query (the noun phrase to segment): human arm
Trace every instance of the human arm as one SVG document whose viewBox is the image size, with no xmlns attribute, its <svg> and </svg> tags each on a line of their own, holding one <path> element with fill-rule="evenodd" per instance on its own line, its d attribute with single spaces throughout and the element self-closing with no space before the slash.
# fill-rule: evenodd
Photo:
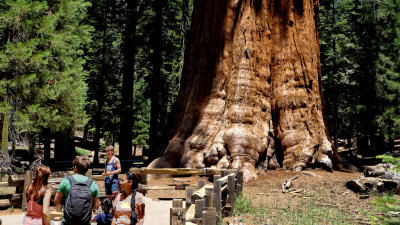
<svg viewBox="0 0 400 225">
<path fill-rule="evenodd" d="M 136 202 L 137 202 L 138 214 L 139 219 L 143 219 L 145 215 L 145 205 L 144 198 L 143 194 L 139 193 L 137 193 L 138 198 Z"/>
<path fill-rule="evenodd" d="M 143 219 L 145 215 L 145 204 L 142 204 L 138 206 L 138 215 L 139 219 Z"/>
<path fill-rule="evenodd" d="M 97 210 L 98 209 L 100 205 L 99 196 L 99 191 L 97 183 L 93 180 L 91 185 L 90 188 L 92 196 L 92 208 L 93 210 Z"/>
<path fill-rule="evenodd" d="M 60 183 L 59 188 L 58 186 L 57 192 L 54 198 L 54 203 L 56 206 L 60 206 L 62 203 L 63 198 L 69 190 L 70 186 L 69 180 L 66 176 Z M 68 187 L 69 184 L 69 189 Z"/>
<path fill-rule="evenodd" d="M 115 203 L 115 199 L 113 202 L 112 200 L 113 208 L 114 216 L 112 220 L 111 225 L 115 225 L 116 221 L 116 216 L 115 212 L 116 208 Z"/>
<path fill-rule="evenodd" d="M 99 198 L 98 197 L 94 197 L 93 199 L 92 210 L 97 210 L 99 208 L 100 204 Z"/>
<path fill-rule="evenodd" d="M 43 202 L 43 216 L 44 224 L 46 225 L 50 225 L 50 211 L 49 209 L 51 197 L 51 189 L 47 189 L 44 195 Z"/>
<path fill-rule="evenodd" d="M 105 169 L 102 174 L 102 176 L 106 176 L 107 170 L 107 163 L 108 165 L 107 160 L 108 162 L 107 158 L 105 164 Z"/>
<path fill-rule="evenodd" d="M 54 198 L 54 204 L 57 206 L 61 205 L 64 194 L 65 193 L 59 192 L 57 192 Z"/>
<path fill-rule="evenodd" d="M 113 171 L 113 174 L 117 174 L 121 173 L 121 164 L 119 158 L 115 157 L 114 164 L 114 165 L 116 169 L 117 170 Z"/>
</svg>

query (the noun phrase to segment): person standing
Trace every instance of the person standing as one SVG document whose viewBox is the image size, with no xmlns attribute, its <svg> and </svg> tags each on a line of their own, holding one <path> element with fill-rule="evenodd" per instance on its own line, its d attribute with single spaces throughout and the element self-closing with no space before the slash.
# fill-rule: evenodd
<svg viewBox="0 0 400 225">
<path fill-rule="evenodd" d="M 114 201 L 114 217 L 111 225 L 144 225 L 145 206 L 143 193 L 137 192 L 138 185 L 138 181 L 135 174 L 130 172 L 126 172 L 122 177 L 120 184 L 121 193 L 117 195 Z"/>
<path fill-rule="evenodd" d="M 24 218 L 23 225 L 50 225 L 50 215 L 49 208 L 51 196 L 51 189 L 47 187 L 48 183 L 48 178 L 51 172 L 50 168 L 46 166 L 41 165 L 36 168 L 35 173 L 35 177 L 32 184 L 28 186 L 26 193 L 27 201 L 28 199 L 27 208 L 27 213 Z"/>
<path fill-rule="evenodd" d="M 105 178 L 105 192 L 108 198 L 111 200 L 113 199 L 113 196 L 116 196 L 118 183 L 118 174 L 121 173 L 121 166 L 120 161 L 114 154 L 114 149 L 111 145 L 106 148 L 107 158 L 105 165 L 105 171 L 101 174 L 106 177 Z"/>
<path fill-rule="evenodd" d="M 73 161 L 74 174 L 66 177 L 61 181 L 54 200 L 55 205 L 60 205 L 64 202 L 64 212 L 62 221 L 62 225 L 72 225 L 76 224 L 83 225 L 92 224 L 90 222 L 93 211 L 99 208 L 99 191 L 96 182 L 90 178 L 84 175 L 88 171 L 90 164 L 89 158 L 82 156 L 78 156 Z"/>
</svg>

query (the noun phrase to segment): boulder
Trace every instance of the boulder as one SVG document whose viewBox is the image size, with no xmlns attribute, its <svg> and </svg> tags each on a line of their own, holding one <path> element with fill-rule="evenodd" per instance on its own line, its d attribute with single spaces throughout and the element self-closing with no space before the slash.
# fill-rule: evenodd
<svg viewBox="0 0 400 225">
<path fill-rule="evenodd" d="M 346 182 L 346 187 L 356 193 L 367 194 L 372 192 L 375 191 L 381 192 L 396 191 L 397 189 L 398 184 L 392 180 L 385 179 L 372 177 L 364 177 L 355 180 L 351 180 Z"/>
</svg>

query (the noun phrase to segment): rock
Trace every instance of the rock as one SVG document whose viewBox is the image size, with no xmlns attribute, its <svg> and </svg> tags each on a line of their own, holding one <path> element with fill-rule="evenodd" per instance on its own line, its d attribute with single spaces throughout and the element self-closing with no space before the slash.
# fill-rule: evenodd
<svg viewBox="0 0 400 225">
<path fill-rule="evenodd" d="M 399 186 L 400 184 L 400 174 L 397 173 L 393 171 L 389 170 L 387 171 L 381 176 L 379 177 L 386 179 L 392 180 L 398 184 Z"/>
<path fill-rule="evenodd" d="M 343 163 L 343 168 L 344 168 L 353 172 L 362 172 L 362 170 L 356 166 L 350 163 Z"/>
<path fill-rule="evenodd" d="M 383 192 L 392 191 L 396 191 L 398 186 L 396 182 L 392 180 L 379 178 L 371 177 L 363 177 L 365 178 L 360 178 L 355 180 L 351 180 L 346 182 L 346 187 L 356 193 L 360 193 L 365 194 L 375 191 Z"/>
<path fill-rule="evenodd" d="M 372 166 L 366 166 L 364 170 L 364 176 L 369 177 L 378 177 L 384 175 L 387 170 L 388 172 L 388 169 L 393 168 L 393 165 L 389 163 L 382 163 Z"/>
</svg>

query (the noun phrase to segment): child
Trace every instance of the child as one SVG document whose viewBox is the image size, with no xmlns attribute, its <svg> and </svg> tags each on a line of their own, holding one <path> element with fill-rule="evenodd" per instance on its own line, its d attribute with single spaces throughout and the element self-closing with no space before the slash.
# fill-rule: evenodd
<svg viewBox="0 0 400 225">
<path fill-rule="evenodd" d="M 111 225 L 111 223 L 113 219 L 112 206 L 113 208 L 111 200 L 107 198 L 106 198 L 101 201 L 101 203 L 102 209 L 104 213 L 100 213 L 93 218 L 92 220 L 93 222 L 96 221 L 97 223 L 97 225 Z"/>
</svg>

